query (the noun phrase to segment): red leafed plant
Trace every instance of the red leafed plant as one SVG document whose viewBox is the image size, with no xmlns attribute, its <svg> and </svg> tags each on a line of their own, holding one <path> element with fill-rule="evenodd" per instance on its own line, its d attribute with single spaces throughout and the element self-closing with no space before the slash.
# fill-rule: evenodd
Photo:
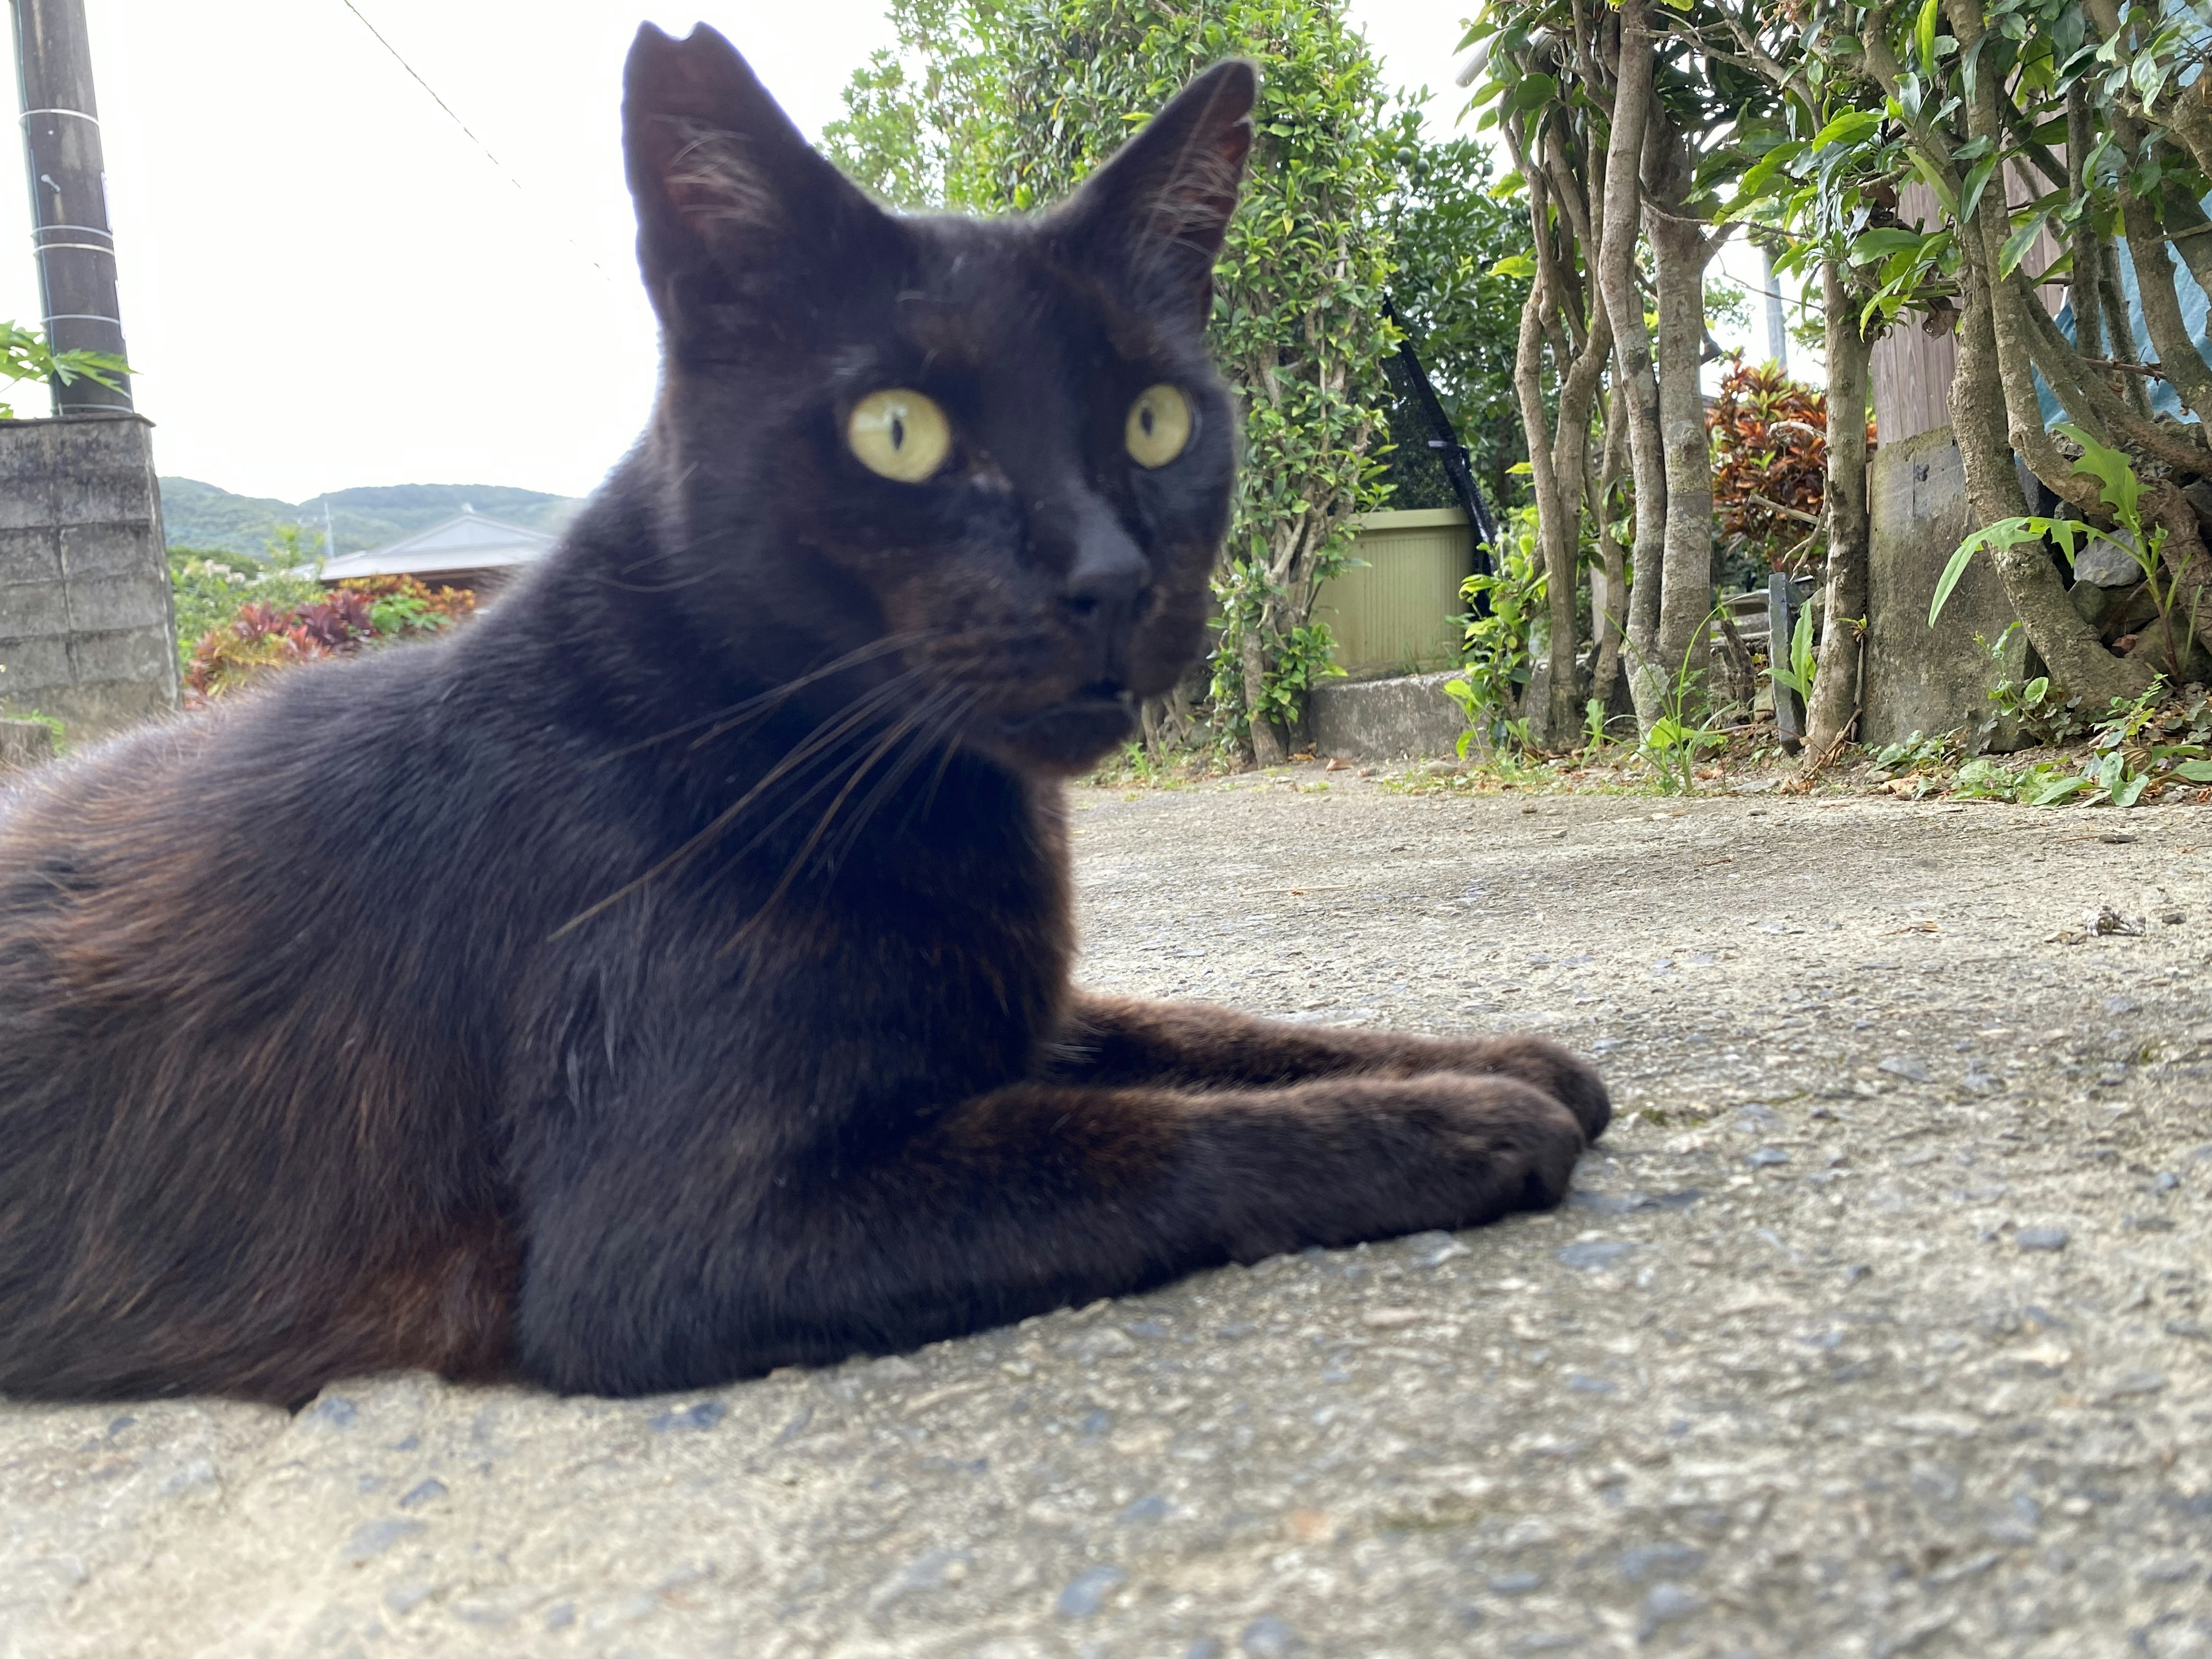
<svg viewBox="0 0 2212 1659">
<path fill-rule="evenodd" d="M 243 605 L 232 622 L 200 639 L 185 672 L 187 706 L 202 706 L 275 668 L 332 655 L 350 654 L 376 644 L 440 630 L 466 618 L 474 611 L 474 595 L 464 590 L 430 587 L 410 576 L 371 578 L 341 584 L 320 599 L 289 607 L 253 601 Z"/>
<path fill-rule="evenodd" d="M 1775 364 L 1751 365 L 1737 352 L 1731 355 L 1707 418 L 1712 447 L 1715 506 L 1722 533 L 1766 567 L 1795 574 L 1814 562 L 1815 533 L 1824 496 L 1827 413 L 1826 393 L 1796 382 Z"/>
</svg>

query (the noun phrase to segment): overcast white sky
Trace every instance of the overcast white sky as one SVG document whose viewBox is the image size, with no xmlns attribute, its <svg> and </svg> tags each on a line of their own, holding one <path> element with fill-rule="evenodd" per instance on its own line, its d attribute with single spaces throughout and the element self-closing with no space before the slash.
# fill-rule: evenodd
<svg viewBox="0 0 2212 1659">
<path fill-rule="evenodd" d="M 640 428 L 653 387 L 653 322 L 635 276 L 630 212 L 617 153 L 619 65 L 641 15 L 679 33 L 701 16 L 728 33 L 810 135 L 837 114 L 846 76 L 888 37 L 881 0 L 809 0 L 802 5 L 635 0 L 354 0 L 500 161 L 495 168 L 338 0 L 240 0 L 191 7 L 165 0 L 88 0 L 129 345 L 139 407 L 156 422 L 160 469 L 248 493 L 299 501 L 328 488 L 415 482 L 503 483 L 574 495 L 589 490 Z M 1443 0 L 1350 0 L 1394 82 L 1447 88 L 1431 105 L 1431 127 L 1447 128 L 1464 97 L 1448 83 L 1464 6 Z M 0 181 L 0 316 L 33 324 L 40 314 L 19 149 Z M 24 412 L 43 412 L 43 392 L 25 387 Z"/>
</svg>

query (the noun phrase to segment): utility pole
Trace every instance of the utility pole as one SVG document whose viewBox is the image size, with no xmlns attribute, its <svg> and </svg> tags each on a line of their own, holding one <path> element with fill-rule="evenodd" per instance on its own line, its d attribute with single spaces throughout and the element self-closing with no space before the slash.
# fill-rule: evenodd
<svg viewBox="0 0 2212 1659">
<path fill-rule="evenodd" d="M 67 383 L 50 376 L 54 419 L 0 422 L 0 477 L 7 478 L 9 579 L 0 589 L 0 714 L 35 709 L 68 722 L 72 741 L 114 731 L 176 707 L 180 691 L 174 613 L 149 422 L 135 412 L 127 384 L 112 387 L 79 374 Z M 84 0 L 10 0 L 45 331 L 51 350 L 125 356 Z"/>
<path fill-rule="evenodd" d="M 1775 269 L 1772 246 L 1763 241 L 1759 245 L 1762 262 L 1763 296 L 1768 338 L 1768 358 L 1786 372 L 1789 359 L 1788 339 L 1784 301 Z"/>
<path fill-rule="evenodd" d="M 46 339 L 52 352 L 86 349 L 125 357 L 113 246 L 107 214 L 103 149 L 94 94 L 90 46 L 82 0 L 12 0 L 25 146 Z M 69 384 L 51 382 L 55 415 L 129 414 L 134 410 L 127 378 L 112 389 L 80 374 Z"/>
</svg>

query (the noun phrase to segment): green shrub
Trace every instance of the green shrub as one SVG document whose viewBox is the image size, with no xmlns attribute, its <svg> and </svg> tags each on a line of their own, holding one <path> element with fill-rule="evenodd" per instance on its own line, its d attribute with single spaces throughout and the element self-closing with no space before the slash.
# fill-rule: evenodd
<svg viewBox="0 0 2212 1659">
<path fill-rule="evenodd" d="M 232 622 L 246 604 L 258 603 L 284 609 L 308 604 L 321 596 L 321 586 L 308 574 L 278 569 L 252 556 L 217 550 L 172 547 L 168 551 L 169 574 L 174 606 L 179 669 L 189 670 L 195 647 L 210 632 Z"/>
<path fill-rule="evenodd" d="M 1501 529 L 1498 564 L 1493 573 L 1471 574 L 1462 586 L 1462 597 L 1468 602 L 1462 670 L 1444 689 L 1467 716 L 1470 738 L 1478 734 L 1494 749 L 1517 739 L 1519 703 L 1534 667 L 1533 641 L 1547 618 L 1547 580 L 1541 568 L 1534 507 L 1512 508 Z"/>
<path fill-rule="evenodd" d="M 307 597 L 286 605 L 257 597 L 238 605 L 225 623 L 206 632 L 195 644 L 185 666 L 186 702 L 195 707 L 235 690 L 274 668 L 426 635 L 455 625 L 474 613 L 474 594 L 450 587 L 433 589 L 414 578 L 399 574 L 347 580 L 329 590 L 307 580 Z M 256 583 L 250 590 L 258 594 L 266 584 Z"/>
</svg>

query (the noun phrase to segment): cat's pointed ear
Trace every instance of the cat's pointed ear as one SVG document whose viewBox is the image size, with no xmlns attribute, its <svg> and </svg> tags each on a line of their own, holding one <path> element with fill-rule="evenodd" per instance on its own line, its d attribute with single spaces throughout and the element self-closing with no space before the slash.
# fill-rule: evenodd
<svg viewBox="0 0 2212 1659">
<path fill-rule="evenodd" d="M 898 236 L 892 222 L 809 144 L 726 39 L 703 23 L 678 40 L 649 22 L 641 26 L 626 64 L 623 109 L 625 161 L 639 223 L 639 257 L 646 285 L 665 325 L 682 337 L 719 308 L 757 303 L 772 293 L 800 293 L 830 274 L 865 267 Z"/>
<path fill-rule="evenodd" d="M 1258 82 L 1251 64 L 1229 59 L 1200 74 L 1091 177 L 1061 213 L 1061 235 L 1081 264 L 1111 273 L 1139 307 L 1159 314 L 1203 320 L 1211 304 L 1212 269 L 1237 202 L 1253 136 L 1249 119 Z"/>
</svg>

